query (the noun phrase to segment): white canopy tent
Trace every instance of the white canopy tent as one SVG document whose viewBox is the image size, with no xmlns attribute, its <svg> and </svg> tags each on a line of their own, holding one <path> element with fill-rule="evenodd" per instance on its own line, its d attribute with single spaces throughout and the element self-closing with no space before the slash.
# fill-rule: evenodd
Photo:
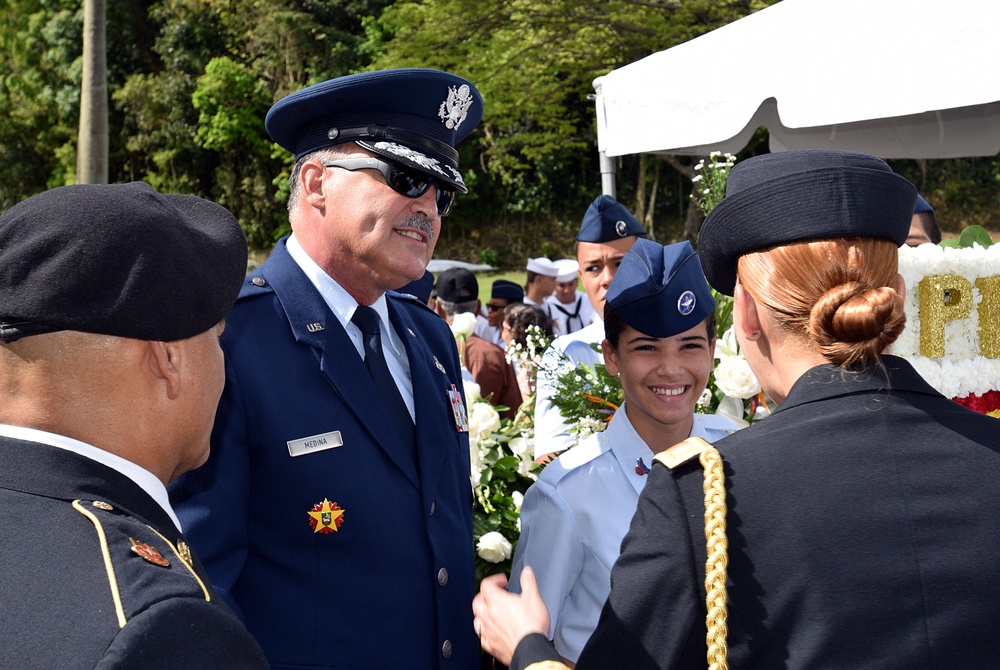
<svg viewBox="0 0 1000 670">
<path fill-rule="evenodd" d="M 598 136 L 605 192 L 614 194 L 613 156 L 641 153 L 704 155 L 712 151 L 738 153 L 760 126 L 769 129 L 771 151 L 812 148 L 860 151 L 886 158 L 945 158 L 996 155 L 1000 146 L 1000 0 L 785 0 L 716 30 L 613 71 L 595 80 Z"/>
</svg>

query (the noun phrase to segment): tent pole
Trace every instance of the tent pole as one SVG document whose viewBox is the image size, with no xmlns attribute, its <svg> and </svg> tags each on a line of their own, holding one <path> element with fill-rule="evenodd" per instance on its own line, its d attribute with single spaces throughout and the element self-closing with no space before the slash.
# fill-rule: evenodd
<svg viewBox="0 0 1000 670">
<path fill-rule="evenodd" d="M 593 100 L 595 105 L 599 157 L 599 165 L 601 176 L 602 193 L 616 198 L 616 186 L 615 179 L 616 167 L 614 158 L 607 156 L 606 152 L 603 147 L 603 137 L 606 126 L 606 121 L 604 113 L 602 88 L 603 76 L 599 76 L 592 81 L 595 93 L 588 96 L 588 99 Z"/>
</svg>

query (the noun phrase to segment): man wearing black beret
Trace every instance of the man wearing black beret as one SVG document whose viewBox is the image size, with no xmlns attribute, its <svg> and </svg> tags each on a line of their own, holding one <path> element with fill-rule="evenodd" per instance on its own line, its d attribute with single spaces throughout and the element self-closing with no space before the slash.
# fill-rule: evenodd
<svg viewBox="0 0 1000 670">
<path fill-rule="evenodd" d="M 292 235 L 279 241 L 269 259 L 246 279 L 222 340 L 227 356 L 227 381 L 213 435 L 213 453 L 206 466 L 179 481 L 170 492 L 213 581 L 259 641 L 273 667 L 376 668 L 476 668 L 480 654 L 469 608 L 475 588 L 468 427 L 457 348 L 447 324 L 417 299 L 394 291 L 423 276 L 446 216 L 458 193 L 466 193 L 455 145 L 475 128 L 484 110 L 476 87 L 457 76 L 434 70 L 406 69 L 362 73 L 323 82 L 278 100 L 264 121 L 271 138 L 295 156 L 288 206 Z"/>
<path fill-rule="evenodd" d="M 459 341 L 460 358 L 463 365 L 479 386 L 481 397 L 488 399 L 492 405 L 507 407 L 499 414 L 504 418 L 514 418 L 522 402 L 522 397 L 513 366 L 507 360 L 504 350 L 471 332 Z M 436 305 L 438 313 L 455 331 L 455 318 L 464 314 L 470 325 L 475 324 L 475 317 L 480 307 L 478 281 L 472 272 L 463 268 L 451 268 L 440 273 L 436 286 L 437 292 Z"/>
<path fill-rule="evenodd" d="M 235 300 L 247 264 L 246 241 L 237 221 L 222 207 L 195 197 L 159 194 L 146 184 L 64 186 L 29 198 L 0 216 L 0 483 L 0 604 L 0 668 L 267 668 L 261 649 L 208 583 L 207 574 L 187 544 L 167 496 L 166 483 L 208 458 L 210 430 L 224 381 L 223 354 L 218 342 L 225 315 Z"/>
</svg>

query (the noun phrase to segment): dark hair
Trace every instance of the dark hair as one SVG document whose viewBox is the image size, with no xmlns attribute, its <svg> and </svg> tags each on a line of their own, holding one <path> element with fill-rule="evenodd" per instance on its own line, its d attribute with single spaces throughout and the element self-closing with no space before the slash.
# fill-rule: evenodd
<svg viewBox="0 0 1000 670">
<path fill-rule="evenodd" d="M 518 343 L 527 349 L 527 330 L 529 326 L 536 326 L 542 329 L 550 339 L 553 335 L 552 322 L 548 314 L 539 307 L 518 302 L 507 305 L 503 311 L 503 321 L 513 331 L 513 341 Z M 542 354 L 538 351 L 531 354 Z"/>
<path fill-rule="evenodd" d="M 628 324 L 624 322 L 610 304 L 606 302 L 604 309 L 604 317 L 605 337 L 610 343 L 613 349 L 617 351 L 621 335 L 625 328 Z M 709 343 L 716 337 L 717 325 L 714 310 L 702 321 L 706 326 L 706 330 Z"/>
<path fill-rule="evenodd" d="M 940 225 L 933 211 L 915 213 L 914 215 L 919 221 L 921 226 L 933 245 L 942 242 L 942 233 Z"/>
</svg>

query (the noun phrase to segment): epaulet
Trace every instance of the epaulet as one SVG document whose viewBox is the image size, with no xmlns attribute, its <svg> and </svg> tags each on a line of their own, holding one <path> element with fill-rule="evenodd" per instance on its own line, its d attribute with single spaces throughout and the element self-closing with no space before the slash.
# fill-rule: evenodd
<svg viewBox="0 0 1000 670">
<path fill-rule="evenodd" d="M 669 468 L 674 469 L 679 466 L 698 456 L 707 449 L 712 448 L 712 445 L 702 438 L 698 437 L 688 437 L 688 438 L 657 454 L 654 459 Z"/>
<path fill-rule="evenodd" d="M 240 290 L 239 298 L 243 298 L 249 296 L 256 295 L 273 291 L 266 279 L 260 273 L 259 268 L 246 276 Z"/>
<path fill-rule="evenodd" d="M 387 291 L 386 294 L 387 298 L 399 299 L 404 301 L 408 304 L 412 303 L 420 306 L 434 314 L 436 313 L 430 306 L 418 297 L 408 293 L 403 293 L 395 291 Z"/>
</svg>

